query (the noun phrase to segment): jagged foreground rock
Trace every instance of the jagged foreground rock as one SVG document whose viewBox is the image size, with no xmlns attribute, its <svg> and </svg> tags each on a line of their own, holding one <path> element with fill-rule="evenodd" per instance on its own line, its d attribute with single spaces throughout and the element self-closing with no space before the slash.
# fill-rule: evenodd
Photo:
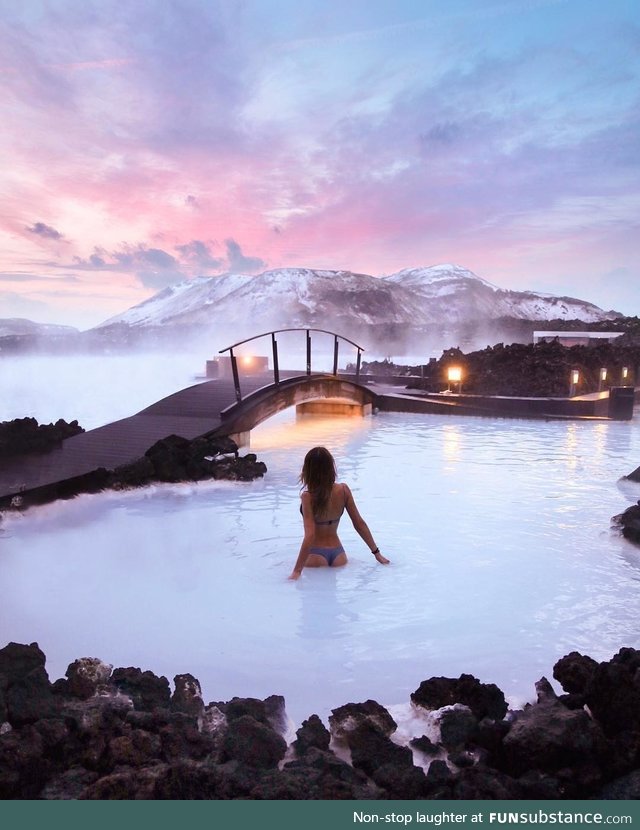
<svg viewBox="0 0 640 830">
<path fill-rule="evenodd" d="M 289 747 L 283 736 L 287 727 L 284 698 L 275 695 L 266 699 L 240 698 L 204 705 L 198 680 L 189 674 L 177 675 L 172 693 L 168 680 L 137 668 L 114 669 L 97 658 L 81 658 L 70 665 L 64 678 L 51 684 L 45 668 L 45 656 L 36 643 L 29 645 L 10 643 L 0 651 L 0 799 L 580 799 L 587 798 L 634 799 L 640 797 L 640 651 L 625 647 L 608 662 L 599 663 L 574 651 L 557 662 L 553 673 L 567 693 L 558 697 L 545 677 L 536 684 L 537 702 L 510 713 L 501 690 L 464 673 L 457 679 L 439 677 L 424 681 L 411 696 L 413 705 L 431 712 L 435 735 L 416 738 L 406 747 L 393 740 L 397 725 L 388 711 L 377 702 L 350 703 L 333 710 L 327 728 L 315 713 L 302 723 Z"/>
<path fill-rule="evenodd" d="M 620 528 L 623 536 L 630 541 L 636 544 L 640 544 L 640 499 L 638 503 L 629 507 L 622 513 L 611 518 L 614 525 Z"/>
</svg>

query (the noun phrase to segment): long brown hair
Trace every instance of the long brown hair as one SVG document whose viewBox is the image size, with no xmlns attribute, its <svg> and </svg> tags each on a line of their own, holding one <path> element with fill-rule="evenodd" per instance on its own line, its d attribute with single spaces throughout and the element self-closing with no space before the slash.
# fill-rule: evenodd
<svg viewBox="0 0 640 830">
<path fill-rule="evenodd" d="M 308 451 L 305 457 L 299 479 L 302 484 L 308 491 L 311 497 L 311 504 L 314 515 L 321 516 L 326 512 L 334 483 L 337 475 L 335 461 L 329 450 L 322 446 L 317 446 Z"/>
</svg>

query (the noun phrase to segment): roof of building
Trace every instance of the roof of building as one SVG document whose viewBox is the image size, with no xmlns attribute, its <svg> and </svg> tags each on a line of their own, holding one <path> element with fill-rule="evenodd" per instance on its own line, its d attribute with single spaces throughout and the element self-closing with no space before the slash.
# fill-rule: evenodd
<svg viewBox="0 0 640 830">
<path fill-rule="evenodd" d="M 565 330 L 561 331 L 543 330 L 537 330 L 532 332 L 534 337 L 542 337 L 540 336 L 551 337 L 578 338 L 605 338 L 616 337 L 625 333 L 621 331 L 583 331 Z"/>
</svg>

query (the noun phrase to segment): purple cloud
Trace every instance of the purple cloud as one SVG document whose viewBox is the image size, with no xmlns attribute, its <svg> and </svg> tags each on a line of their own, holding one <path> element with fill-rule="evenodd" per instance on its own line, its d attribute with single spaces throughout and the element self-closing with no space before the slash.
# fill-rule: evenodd
<svg viewBox="0 0 640 830">
<path fill-rule="evenodd" d="M 59 240 L 63 239 L 63 235 L 54 228 L 42 222 L 36 222 L 33 226 L 25 228 L 28 232 L 47 239 Z"/>
<path fill-rule="evenodd" d="M 228 270 L 246 273 L 258 271 L 266 266 L 266 262 L 260 258 L 245 256 L 242 252 L 240 245 L 234 239 L 230 238 L 225 240 L 227 252 Z"/>
<path fill-rule="evenodd" d="M 176 246 L 176 250 L 180 253 L 182 260 L 191 264 L 198 270 L 213 270 L 218 271 L 224 267 L 225 259 L 213 256 L 208 245 L 200 240 L 193 240 L 186 244 Z"/>
<path fill-rule="evenodd" d="M 239 243 L 231 238 L 225 240 L 226 257 L 214 257 L 208 244 L 200 240 L 193 240 L 188 243 L 175 246 L 178 257 L 162 249 L 143 245 L 123 245 L 121 249 L 109 252 L 97 246 L 88 258 L 75 256 L 72 265 L 59 265 L 56 267 L 72 267 L 83 271 L 106 272 L 125 272 L 134 274 L 144 287 L 158 290 L 192 277 L 202 275 L 202 271 L 219 273 L 228 271 L 253 272 L 265 267 L 265 261 L 258 257 L 245 256 Z"/>
</svg>

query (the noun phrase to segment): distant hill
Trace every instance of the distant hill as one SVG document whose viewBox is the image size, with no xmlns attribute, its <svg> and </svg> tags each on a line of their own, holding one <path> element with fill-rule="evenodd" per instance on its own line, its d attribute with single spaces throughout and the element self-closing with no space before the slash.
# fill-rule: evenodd
<svg viewBox="0 0 640 830">
<path fill-rule="evenodd" d="M 78 334 L 78 329 L 68 326 L 52 324 L 42 324 L 34 322 L 24 318 L 0 318 L 0 338 L 11 336 L 64 336 Z"/>
</svg>

